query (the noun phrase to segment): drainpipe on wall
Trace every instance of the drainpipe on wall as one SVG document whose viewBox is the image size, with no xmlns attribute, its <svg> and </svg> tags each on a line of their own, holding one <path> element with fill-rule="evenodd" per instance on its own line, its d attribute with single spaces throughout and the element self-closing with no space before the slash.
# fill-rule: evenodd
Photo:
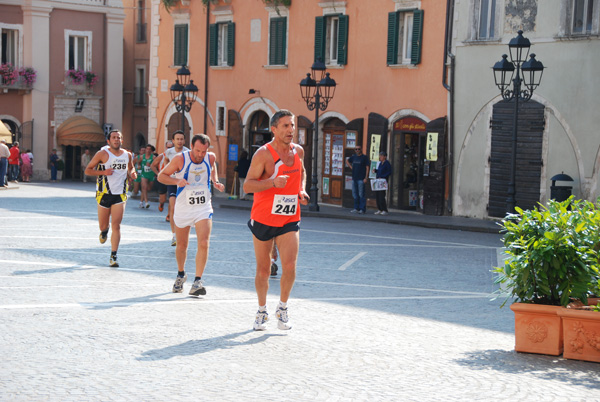
<svg viewBox="0 0 600 402">
<path fill-rule="evenodd" d="M 447 209 L 451 214 L 453 210 L 453 200 L 452 196 L 453 192 L 453 151 L 454 143 L 453 139 L 454 125 L 454 84 L 455 56 L 450 52 L 453 26 L 454 0 L 447 0 L 446 20 L 444 50 L 444 56 L 442 84 L 449 91 L 448 142 L 448 190 Z M 448 59 L 449 57 L 450 79 L 450 85 L 447 84 Z"/>
</svg>

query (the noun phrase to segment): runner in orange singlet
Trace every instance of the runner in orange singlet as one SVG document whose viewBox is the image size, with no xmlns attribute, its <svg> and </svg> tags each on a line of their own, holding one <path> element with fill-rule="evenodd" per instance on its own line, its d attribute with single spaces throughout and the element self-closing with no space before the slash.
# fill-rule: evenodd
<svg viewBox="0 0 600 402">
<path fill-rule="evenodd" d="M 257 266 L 255 280 L 259 306 L 254 325 L 254 330 L 265 330 L 268 318 L 266 303 L 271 267 L 271 256 L 273 244 L 277 245 L 282 268 L 282 275 L 280 281 L 280 301 L 276 311 L 279 329 L 287 330 L 291 328 L 287 311 L 287 302 L 295 280 L 299 241 L 300 204 L 307 205 L 309 197 L 305 190 L 306 182 L 306 174 L 303 163 L 304 151 L 302 147 L 292 143 L 295 127 L 295 117 L 289 110 L 280 110 L 273 115 L 270 124 L 274 136 L 272 141 L 260 148 L 253 157 L 244 185 L 244 193 L 254 193 L 254 201 L 248 226 L 252 232 Z"/>
</svg>

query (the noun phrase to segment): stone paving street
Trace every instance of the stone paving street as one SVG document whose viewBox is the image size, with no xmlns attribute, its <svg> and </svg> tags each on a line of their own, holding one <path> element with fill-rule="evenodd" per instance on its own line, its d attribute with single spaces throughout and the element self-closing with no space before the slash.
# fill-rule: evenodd
<svg viewBox="0 0 600 402">
<path fill-rule="evenodd" d="M 255 332 L 251 329 L 257 305 L 254 289 L 254 257 L 247 211 L 215 207 L 209 259 L 204 278 L 208 294 L 200 298 L 189 297 L 190 277 L 182 294 L 170 293 L 176 270 L 169 226 L 154 202 L 149 210 L 138 209 L 136 199 L 127 204 L 119 253 L 120 268 L 109 268 L 110 241 L 101 246 L 92 183 L 55 183 L 25 183 L 0 193 L 0 401 L 348 401 L 600 401 L 600 364 L 514 352 L 513 314 L 489 296 L 495 290 L 490 270 L 498 262 L 500 237 L 496 234 L 314 217 L 303 218 L 297 278 L 289 305 L 292 331 L 278 331 L 274 311 L 278 298 L 279 276 L 270 280 L 268 306 L 272 321 L 267 331 Z M 196 235 L 192 236 L 186 269 L 192 278 Z"/>
</svg>

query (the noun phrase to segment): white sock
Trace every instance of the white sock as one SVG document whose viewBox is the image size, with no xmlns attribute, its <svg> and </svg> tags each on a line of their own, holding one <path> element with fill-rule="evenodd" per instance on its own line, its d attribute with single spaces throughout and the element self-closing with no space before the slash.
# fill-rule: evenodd
<svg viewBox="0 0 600 402">
<path fill-rule="evenodd" d="M 279 301 L 278 308 L 280 307 L 285 309 L 286 307 L 287 309 L 287 302 L 283 303 L 285 302 Z"/>
<path fill-rule="evenodd" d="M 258 311 L 262 312 L 266 312 L 267 308 L 266 305 L 264 306 L 260 306 L 258 307 Z"/>
</svg>

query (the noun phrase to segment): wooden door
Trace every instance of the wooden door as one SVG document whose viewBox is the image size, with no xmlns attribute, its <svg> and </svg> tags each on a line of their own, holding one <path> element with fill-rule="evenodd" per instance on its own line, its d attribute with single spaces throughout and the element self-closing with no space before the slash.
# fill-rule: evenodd
<svg viewBox="0 0 600 402">
<path fill-rule="evenodd" d="M 533 209 L 540 200 L 540 186 L 542 162 L 542 148 L 544 125 L 544 105 L 534 101 L 519 104 L 519 117 L 517 133 L 516 176 L 515 194 L 516 206 L 525 209 Z M 514 101 L 510 102 L 500 102 L 494 105 L 492 121 L 492 137 L 490 161 L 490 180 L 488 214 L 495 217 L 504 217 L 507 212 L 508 184 L 510 180 L 514 110 Z"/>
<path fill-rule="evenodd" d="M 346 133 L 342 130 L 325 129 L 323 138 L 322 181 L 321 185 L 322 197 L 322 202 L 337 205 L 342 205 L 342 197 L 344 174 L 344 151 L 346 143 Z"/>
</svg>

